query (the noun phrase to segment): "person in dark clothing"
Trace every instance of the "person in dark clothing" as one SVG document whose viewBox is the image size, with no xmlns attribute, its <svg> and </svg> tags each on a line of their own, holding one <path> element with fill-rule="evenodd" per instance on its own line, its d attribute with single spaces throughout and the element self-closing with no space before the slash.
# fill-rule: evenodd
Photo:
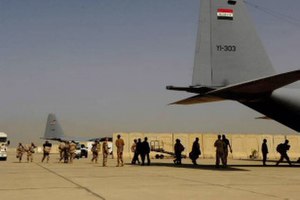
<svg viewBox="0 0 300 200">
<path fill-rule="evenodd" d="M 141 159 L 142 145 L 141 138 L 138 138 L 138 139 L 136 146 L 137 158 L 138 160 L 140 156 Z"/>
<path fill-rule="evenodd" d="M 282 159 L 286 159 L 290 166 L 292 165 L 289 158 L 287 154 L 287 152 L 290 148 L 290 145 L 288 145 L 289 141 L 287 140 L 285 140 L 285 142 L 278 145 L 276 149 L 277 151 L 278 152 L 279 152 L 281 156 L 279 160 L 277 161 L 276 166 L 280 165 L 278 164 L 284 160 Z"/>
<path fill-rule="evenodd" d="M 145 159 L 147 156 L 147 165 L 150 165 L 150 155 L 149 157 L 150 151 L 150 147 L 148 141 L 147 142 L 148 138 L 146 137 L 145 137 L 143 142 L 141 144 L 141 155 L 142 165 L 141 163 L 142 167 L 145 163 Z"/>
<path fill-rule="evenodd" d="M 46 158 L 47 163 L 48 163 L 50 156 L 49 157 L 52 145 L 50 142 L 46 141 L 45 142 L 43 145 L 43 157 L 41 162 L 43 162 L 45 159 L 46 157 L 47 159 Z"/>
<path fill-rule="evenodd" d="M 179 139 L 176 139 L 176 142 L 174 146 L 175 157 L 174 164 L 179 165 L 181 164 L 181 154 L 184 150 L 184 148 Z"/>
<path fill-rule="evenodd" d="M 222 140 L 224 144 L 223 143 L 224 151 L 223 158 L 224 162 L 224 166 L 227 166 L 228 154 L 228 146 L 229 148 L 231 153 L 232 153 L 232 149 L 229 141 L 223 133 L 222 138 Z"/>
<path fill-rule="evenodd" d="M 192 148 L 192 150 L 189 155 L 190 159 L 191 159 L 193 164 L 196 165 L 197 165 L 196 161 L 201 153 L 199 142 L 199 138 L 197 137 L 194 142 Z"/>
<path fill-rule="evenodd" d="M 264 138 L 261 149 L 263 157 L 263 166 L 266 166 L 266 163 L 268 151 L 267 140 L 265 139 Z"/>
<path fill-rule="evenodd" d="M 220 159 L 221 160 L 224 167 L 226 166 L 224 162 L 224 144 L 225 144 L 221 139 L 221 135 L 216 136 L 219 138 L 215 141 L 214 146 L 216 149 L 216 168 L 219 168 L 220 163 Z"/>
<path fill-rule="evenodd" d="M 139 165 L 140 163 L 138 156 L 137 145 L 138 140 L 136 139 L 134 139 L 134 142 L 132 146 L 131 145 L 131 150 L 134 154 L 133 159 L 132 158 L 131 164 L 136 164 L 137 161 Z"/>
</svg>

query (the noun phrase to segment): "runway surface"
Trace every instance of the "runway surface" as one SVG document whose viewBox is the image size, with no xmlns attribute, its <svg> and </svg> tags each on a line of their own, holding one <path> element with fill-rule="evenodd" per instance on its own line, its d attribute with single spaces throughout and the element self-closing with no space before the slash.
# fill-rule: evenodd
<svg viewBox="0 0 300 200">
<path fill-rule="evenodd" d="M 183 159 L 183 165 L 178 167 L 173 164 L 171 159 L 166 159 L 160 160 L 152 159 L 152 166 L 136 166 L 127 164 L 123 167 L 116 167 L 116 159 L 108 159 L 109 167 L 101 167 L 102 158 L 98 164 L 92 164 L 89 158 L 85 159 L 75 160 L 73 164 L 58 163 L 58 154 L 52 155 L 49 163 L 40 163 L 41 155 L 35 155 L 35 163 L 29 163 L 24 162 L 18 163 L 14 155 L 10 155 L 8 161 L 0 161 L 0 185 L 1 199 L 12 200 L 28 199 L 49 200 L 61 199 L 66 200 L 82 199 L 87 200 L 118 200 L 123 199 L 138 200 L 142 199 L 147 200 L 195 199 L 208 200 L 216 199 L 229 200 L 237 199 L 250 200 L 256 200 L 260 199 L 269 200 L 277 199 L 288 200 L 300 198 L 300 165 L 290 167 L 285 164 L 276 168 L 273 163 L 266 167 L 261 167 L 261 162 L 257 161 L 228 160 L 230 165 L 227 169 L 222 168 L 218 169 L 214 168 L 214 159 L 199 159 L 199 166 L 192 166 L 189 159 Z M 131 162 L 127 158 L 126 163 Z"/>
</svg>

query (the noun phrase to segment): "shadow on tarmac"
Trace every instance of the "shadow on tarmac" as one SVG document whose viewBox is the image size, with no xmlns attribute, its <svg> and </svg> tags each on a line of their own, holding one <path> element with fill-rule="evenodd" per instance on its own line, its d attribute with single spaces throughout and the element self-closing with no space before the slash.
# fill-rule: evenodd
<svg viewBox="0 0 300 200">
<path fill-rule="evenodd" d="M 300 167 L 300 163 L 296 161 L 291 161 L 292 165 L 293 166 L 288 165 L 288 162 L 284 161 L 280 162 L 281 163 L 277 166 L 278 165 L 274 165 L 276 164 L 278 160 L 267 160 L 266 164 L 268 165 L 264 166 L 261 164 L 255 164 L 241 165 L 243 164 L 239 165 L 231 165 L 234 166 L 239 166 L 243 167 L 241 166 L 252 167 L 290 167 L 288 168 L 292 167 L 296 167 L 296 168 Z M 256 160 L 258 159 L 253 160 L 249 159 L 239 159 L 245 161 L 261 162 L 262 164 L 262 160 Z"/>
<path fill-rule="evenodd" d="M 188 169 L 203 170 L 222 171 L 250 171 L 252 170 L 248 168 L 300 168 L 300 166 L 298 163 L 294 162 L 292 166 L 290 166 L 285 162 L 281 163 L 277 166 L 275 165 L 276 161 L 270 161 L 270 163 L 265 166 L 264 166 L 261 164 L 231 164 L 226 167 L 221 166 L 218 168 L 217 169 L 215 165 L 211 165 L 203 164 L 199 163 L 198 165 L 188 164 L 174 165 L 174 163 L 158 163 L 152 162 L 150 166 L 144 166 L 147 167 L 156 166 L 163 167 L 182 168 Z M 127 165 L 131 165 L 129 162 Z M 244 169 L 245 167 L 249 169 Z M 245 160 L 248 161 L 250 160 Z"/>
<path fill-rule="evenodd" d="M 147 167 L 155 166 L 164 167 L 180 168 L 191 169 L 205 170 L 222 171 L 251 171 L 246 169 L 235 168 L 235 166 L 229 165 L 231 166 L 224 167 L 220 166 L 219 168 L 216 168 L 215 165 L 203 165 L 199 164 L 199 165 L 188 164 L 174 165 L 174 163 L 151 163 L 151 165 L 149 166 L 144 166 Z M 142 167 L 144 167 L 143 165 Z"/>
</svg>

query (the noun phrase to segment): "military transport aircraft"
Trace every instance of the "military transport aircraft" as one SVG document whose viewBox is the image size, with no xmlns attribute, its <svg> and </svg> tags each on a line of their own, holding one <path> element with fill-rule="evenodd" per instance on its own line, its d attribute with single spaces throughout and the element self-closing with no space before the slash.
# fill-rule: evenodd
<svg viewBox="0 0 300 200">
<path fill-rule="evenodd" d="M 234 100 L 263 114 L 268 118 L 273 119 L 299 132 L 300 128 L 300 89 L 289 86 L 300 79 L 300 70 L 291 71 L 284 73 L 276 74 L 252 23 L 248 15 L 244 0 L 201 0 L 199 27 L 197 36 L 193 75 L 192 85 L 188 87 L 181 87 L 167 86 L 168 90 L 184 91 L 197 94 L 198 95 L 172 103 L 186 105 L 191 104 L 211 102 L 226 100 Z"/>
<path fill-rule="evenodd" d="M 52 113 L 48 115 L 46 127 L 44 135 L 41 139 L 49 140 L 62 141 L 77 141 L 75 142 L 82 141 L 94 141 L 96 140 L 101 141 L 105 139 L 105 137 L 103 138 L 86 138 L 78 137 L 66 136 L 64 133 L 62 128 L 55 115 L 55 114 Z M 108 139 L 111 140 L 111 138 Z"/>
</svg>

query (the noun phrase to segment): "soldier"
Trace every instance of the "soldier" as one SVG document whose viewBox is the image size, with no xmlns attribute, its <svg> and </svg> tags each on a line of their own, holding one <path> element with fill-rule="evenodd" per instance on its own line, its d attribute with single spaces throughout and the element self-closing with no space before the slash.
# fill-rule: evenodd
<svg viewBox="0 0 300 200">
<path fill-rule="evenodd" d="M 261 149 L 263 157 L 263 166 L 266 166 L 266 163 L 268 151 L 267 140 L 265 139 L 264 138 Z"/>
<path fill-rule="evenodd" d="M 224 148 L 224 152 L 223 156 L 224 156 L 223 160 L 224 162 L 224 166 L 227 166 L 228 150 L 228 146 L 229 148 L 231 153 L 232 153 L 232 149 L 229 141 L 223 133 L 222 138 L 222 140 L 224 144 L 223 143 Z"/>
<path fill-rule="evenodd" d="M 138 140 L 136 144 L 137 159 L 139 164 L 140 164 L 139 159 L 140 156 L 141 158 L 142 146 L 141 138 L 138 138 Z"/>
<path fill-rule="evenodd" d="M 65 141 L 65 145 L 63 149 L 63 157 L 64 163 L 68 163 L 69 162 L 70 152 L 70 142 L 69 141 Z"/>
<path fill-rule="evenodd" d="M 74 158 L 75 158 L 76 154 L 76 145 L 75 141 L 71 141 L 69 147 L 69 153 L 70 159 L 70 163 L 72 163 Z"/>
<path fill-rule="evenodd" d="M 221 135 L 218 135 L 218 139 L 215 141 L 214 146 L 215 148 L 216 146 L 216 167 L 219 168 L 220 163 L 220 159 L 221 159 L 223 166 L 224 164 L 224 143 L 221 139 Z"/>
<path fill-rule="evenodd" d="M 35 152 L 35 150 L 33 150 L 37 147 L 33 144 L 35 143 L 31 143 L 27 148 L 26 150 L 27 154 L 27 162 L 33 162 L 33 155 Z"/>
<path fill-rule="evenodd" d="M 42 162 L 46 159 L 44 158 L 47 158 L 47 164 L 50 158 L 50 153 L 52 145 L 52 144 L 47 141 L 45 141 L 45 143 L 43 145 L 43 157 L 41 162 Z"/>
<path fill-rule="evenodd" d="M 121 135 L 117 135 L 117 139 L 118 138 L 115 143 L 115 144 L 117 148 L 117 167 L 122 167 L 124 166 L 123 159 L 123 155 L 124 145 L 125 145 L 124 141 L 121 137 Z"/>
<path fill-rule="evenodd" d="M 278 166 L 280 162 L 284 161 L 282 160 L 285 159 L 286 159 L 290 166 L 292 165 L 290 161 L 288 154 L 287 156 L 287 152 L 290 148 L 290 145 L 288 145 L 289 141 L 287 140 L 285 140 L 285 142 L 278 145 L 276 149 L 277 151 L 278 152 L 279 152 L 281 156 L 279 160 L 277 161 L 276 166 Z"/>
<path fill-rule="evenodd" d="M 200 154 L 201 156 L 201 152 L 199 142 L 199 138 L 197 137 L 194 142 L 192 147 L 192 151 L 190 152 L 189 156 L 192 161 L 193 164 L 196 165 L 197 165 L 196 161 L 199 157 Z"/>
<path fill-rule="evenodd" d="M 134 139 L 134 142 L 131 147 L 131 150 L 134 154 L 133 158 L 131 162 L 131 164 L 136 164 L 137 161 L 139 165 L 140 163 L 138 156 L 139 154 L 137 150 L 137 139 Z"/>
<path fill-rule="evenodd" d="M 94 162 L 95 160 L 95 163 L 98 163 L 98 158 L 100 150 L 100 145 L 98 140 L 96 140 L 92 146 L 92 149 L 91 149 L 93 156 L 91 162 Z"/>
<path fill-rule="evenodd" d="M 102 145 L 103 160 L 103 167 L 106 167 L 107 165 L 107 159 L 109 152 L 108 142 L 108 138 L 106 136 L 105 140 Z"/>
<path fill-rule="evenodd" d="M 59 161 L 60 163 L 63 159 L 64 161 L 64 152 L 66 143 L 63 141 L 61 141 L 58 147 L 59 151 L 60 158 Z"/>
<path fill-rule="evenodd" d="M 174 164 L 177 165 L 181 165 L 181 154 L 184 150 L 184 148 L 179 139 L 176 139 L 176 142 L 174 146 L 175 157 L 176 159 L 174 160 Z"/>
<path fill-rule="evenodd" d="M 22 160 L 23 153 L 25 152 L 25 149 L 23 145 L 21 144 L 23 143 L 19 143 L 17 148 L 16 151 L 16 158 L 20 159 L 19 160 L 20 163 Z"/>
<path fill-rule="evenodd" d="M 150 165 L 150 155 L 149 157 L 150 151 L 150 147 L 148 141 L 147 143 L 148 138 L 146 137 L 145 136 L 144 140 L 141 145 L 141 156 L 142 164 L 140 165 L 144 166 L 145 162 L 145 157 L 147 157 L 147 165 Z"/>
</svg>

